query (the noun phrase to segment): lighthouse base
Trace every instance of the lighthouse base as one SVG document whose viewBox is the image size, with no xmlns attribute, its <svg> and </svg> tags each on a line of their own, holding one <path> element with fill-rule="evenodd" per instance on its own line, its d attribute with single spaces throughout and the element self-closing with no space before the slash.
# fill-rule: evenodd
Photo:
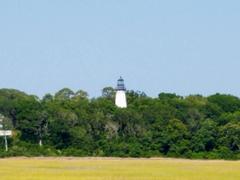
<svg viewBox="0 0 240 180">
<path fill-rule="evenodd" d="M 117 107 L 122 108 L 127 108 L 127 104 L 126 95 L 125 91 L 117 91 L 116 93 L 115 104 Z"/>
</svg>

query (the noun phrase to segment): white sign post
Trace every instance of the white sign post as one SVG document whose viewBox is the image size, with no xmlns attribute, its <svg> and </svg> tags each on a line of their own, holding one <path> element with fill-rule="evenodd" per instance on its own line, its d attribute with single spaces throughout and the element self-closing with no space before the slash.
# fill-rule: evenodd
<svg viewBox="0 0 240 180">
<path fill-rule="evenodd" d="M 8 145 L 7 136 L 12 136 L 12 131 L 11 130 L 0 130 L 0 136 L 3 136 L 4 137 L 5 145 L 5 150 L 8 151 Z M 4 115 L 3 117 L 0 113 L 0 128 L 2 129 L 3 128 L 4 129 L 4 125 L 1 123 L 3 123 Z"/>
</svg>

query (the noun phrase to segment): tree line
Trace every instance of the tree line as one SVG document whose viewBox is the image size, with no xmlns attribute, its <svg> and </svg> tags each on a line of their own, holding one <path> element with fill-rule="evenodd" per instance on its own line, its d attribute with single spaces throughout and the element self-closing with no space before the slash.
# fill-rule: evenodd
<svg viewBox="0 0 240 180">
<path fill-rule="evenodd" d="M 4 117 L 5 127 L 13 130 L 13 136 L 8 138 L 9 144 L 9 152 L 4 152 L 4 140 L 0 136 L 0 156 L 106 156 L 129 157 L 170 157 L 216 159 L 240 159 L 240 99 L 235 96 L 223 94 L 217 94 L 206 97 L 199 95 L 191 95 L 184 97 L 170 93 L 161 93 L 155 98 L 147 96 L 144 92 L 136 91 L 127 91 L 128 108 L 124 109 L 117 108 L 114 103 L 115 91 L 112 87 L 107 87 L 102 90 L 102 96 L 95 98 L 89 98 L 88 93 L 82 90 L 75 92 L 67 88 L 62 89 L 54 95 L 47 94 L 41 99 L 36 96 L 12 89 L 0 89 L 0 112 Z"/>
</svg>

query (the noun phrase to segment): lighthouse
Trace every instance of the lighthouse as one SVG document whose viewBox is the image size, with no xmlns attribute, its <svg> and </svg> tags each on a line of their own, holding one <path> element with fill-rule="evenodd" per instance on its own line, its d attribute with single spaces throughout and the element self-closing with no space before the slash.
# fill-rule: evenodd
<svg viewBox="0 0 240 180">
<path fill-rule="evenodd" d="M 115 105 L 120 108 L 127 108 L 126 90 L 124 83 L 124 81 L 122 77 L 120 77 L 117 82 L 116 94 L 115 101 Z"/>
</svg>

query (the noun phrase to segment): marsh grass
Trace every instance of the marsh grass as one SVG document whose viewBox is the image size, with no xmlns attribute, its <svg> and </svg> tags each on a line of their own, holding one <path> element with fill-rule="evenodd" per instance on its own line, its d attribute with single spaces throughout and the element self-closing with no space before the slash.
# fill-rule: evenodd
<svg viewBox="0 0 240 180">
<path fill-rule="evenodd" d="M 7 159 L 0 159 L 0 179 L 3 180 L 128 180 L 126 179 L 135 180 L 212 180 L 236 180 L 240 179 L 240 161 L 221 161 L 199 160 L 168 159 L 154 158 L 156 159 L 136 159 L 106 158 L 11 158 Z"/>
</svg>

